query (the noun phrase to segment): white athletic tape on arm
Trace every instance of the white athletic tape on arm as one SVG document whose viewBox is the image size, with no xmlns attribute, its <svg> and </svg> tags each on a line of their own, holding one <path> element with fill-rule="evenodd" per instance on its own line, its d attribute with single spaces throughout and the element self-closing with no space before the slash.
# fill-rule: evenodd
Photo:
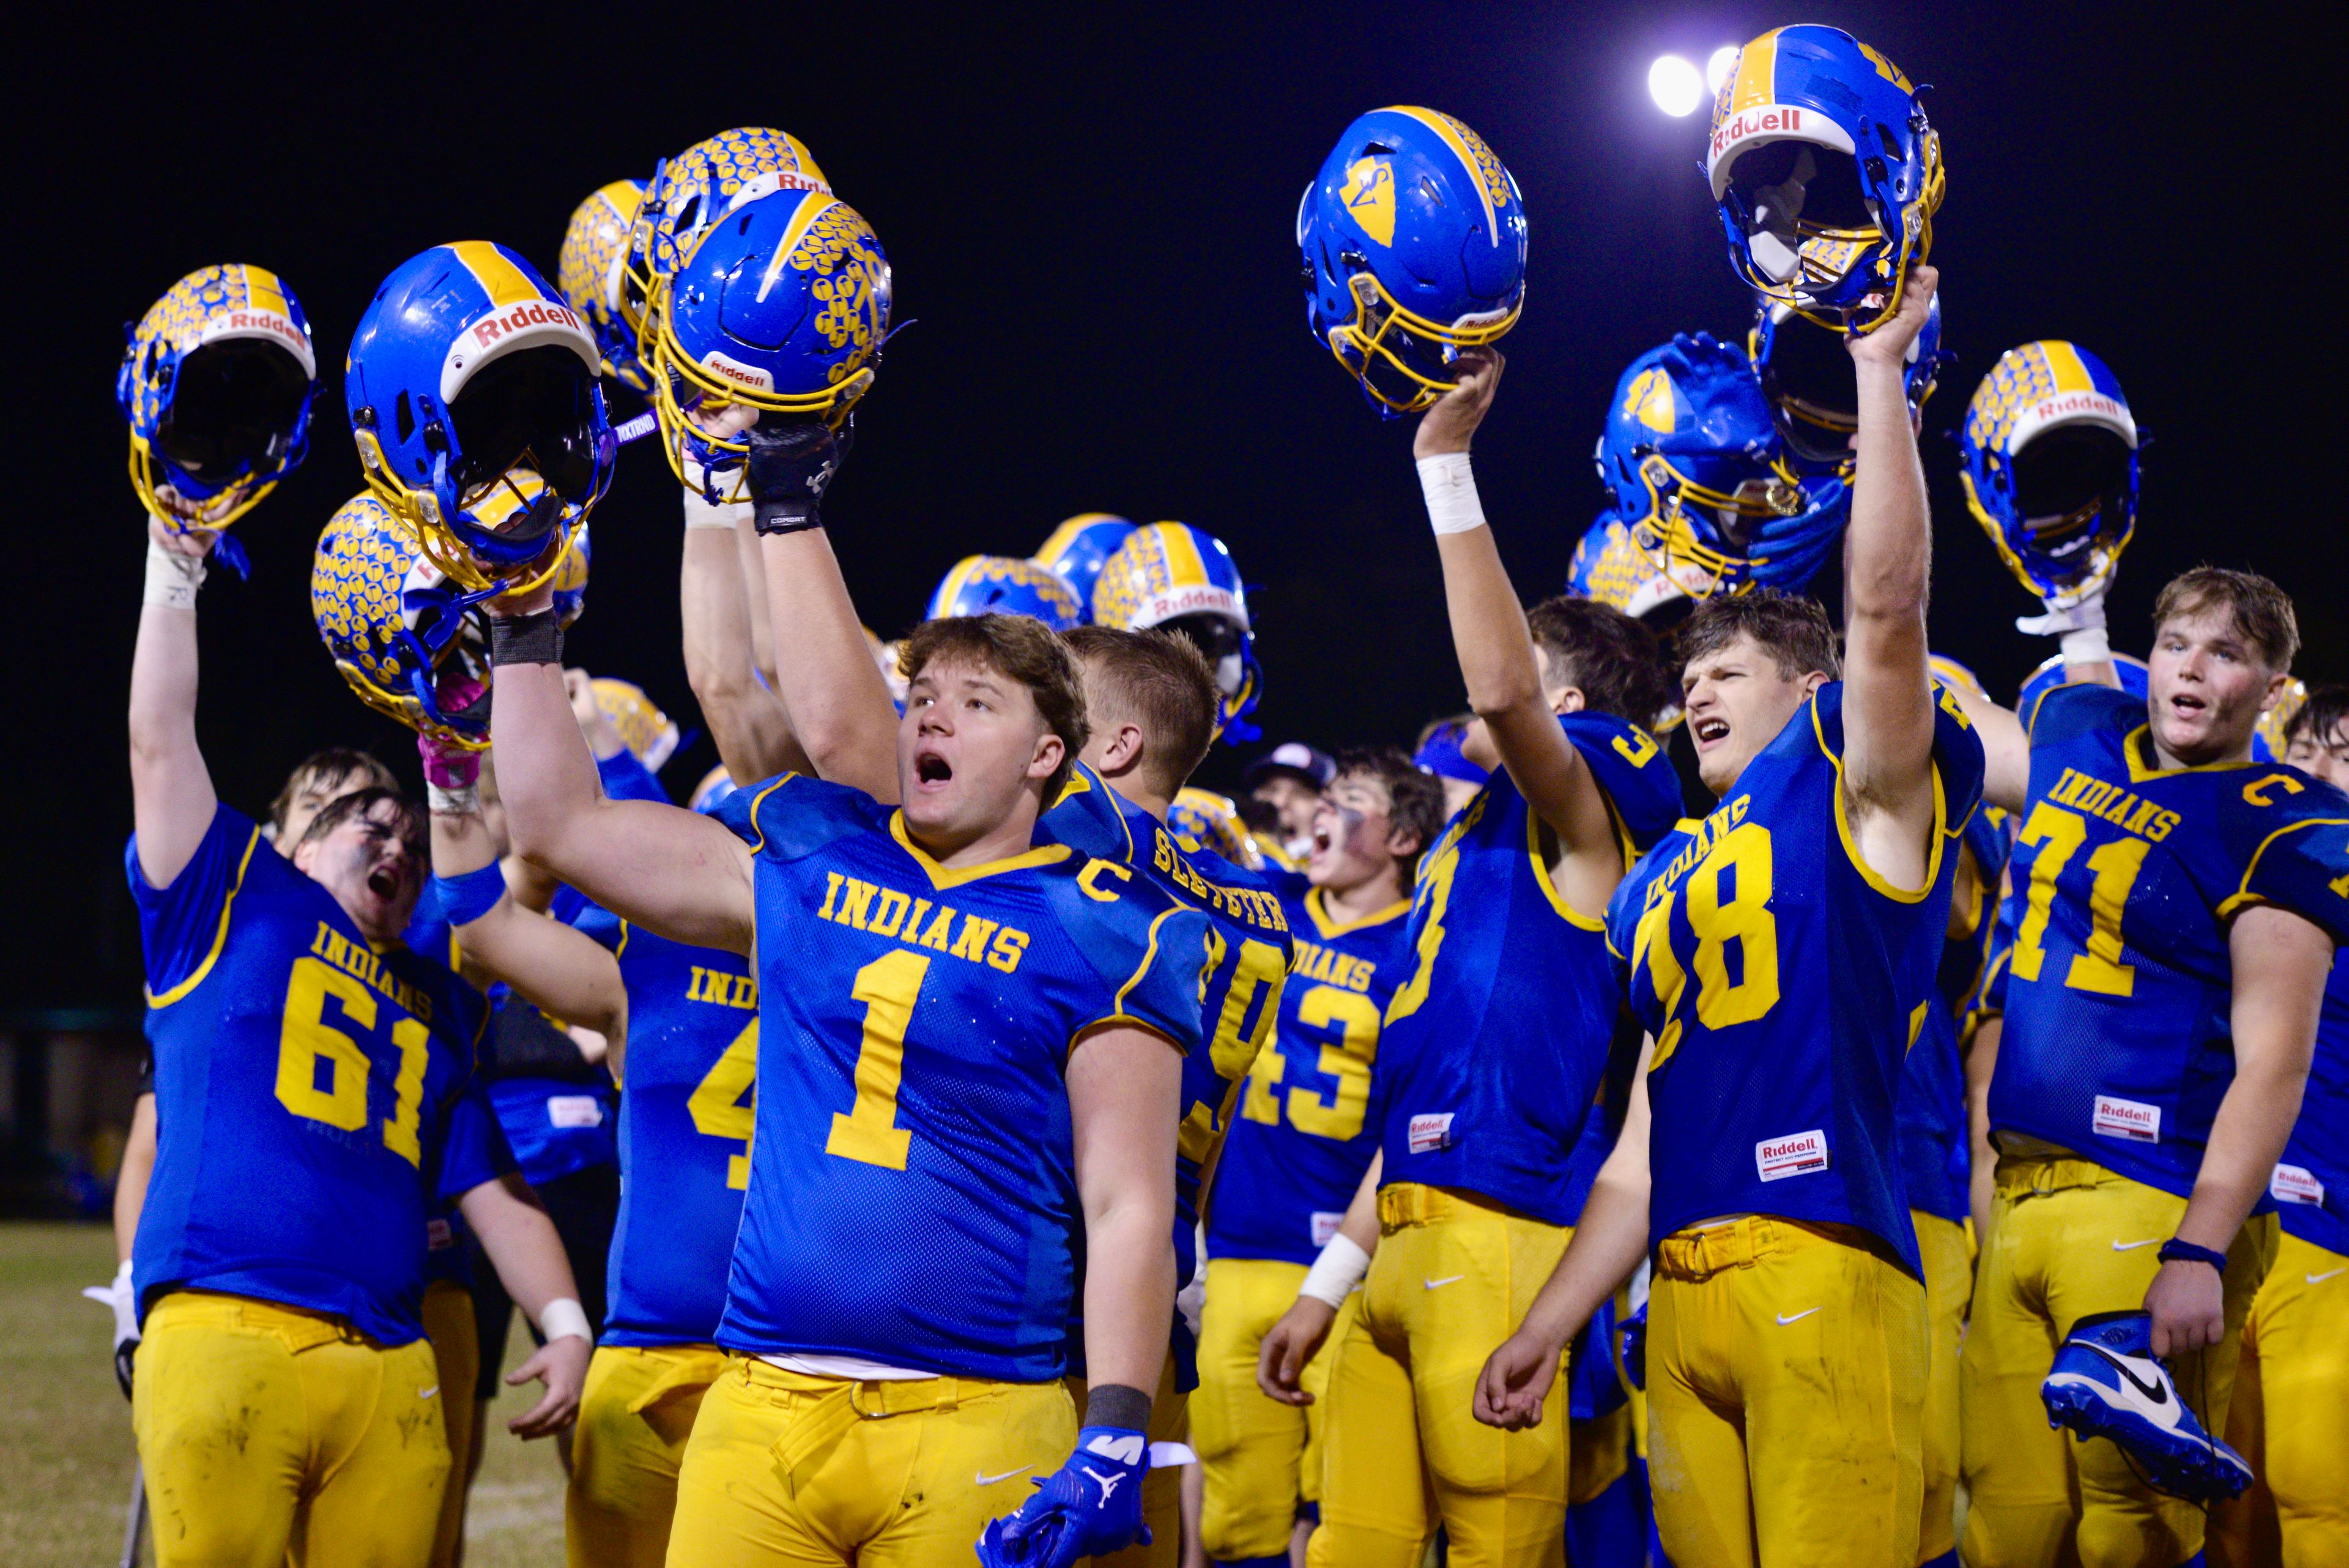
<svg viewBox="0 0 2349 1568">
<path fill-rule="evenodd" d="M 1370 1254 L 1342 1233 L 1333 1237 L 1324 1247 L 1298 1291 L 1300 1297 L 1310 1296 L 1336 1309 L 1341 1307 L 1347 1296 L 1360 1284 L 1371 1262 Z"/>
<path fill-rule="evenodd" d="M 202 558 L 178 555 L 150 535 L 143 603 L 192 611 L 195 607 L 197 591 L 205 579 L 206 566 Z"/>
<path fill-rule="evenodd" d="M 564 1337 L 576 1337 L 592 1342 L 594 1337 L 588 1320 L 580 1303 L 573 1298 L 559 1298 L 546 1303 L 540 1315 L 539 1326 L 543 1335 L 549 1342 Z"/>
<path fill-rule="evenodd" d="M 1473 474 L 1468 452 L 1442 453 L 1417 461 L 1417 467 L 1433 529 L 1439 535 L 1467 532 L 1486 525 Z"/>
<path fill-rule="evenodd" d="M 685 526 L 688 531 L 700 528 L 733 530 L 740 521 L 749 521 L 755 508 L 750 501 L 710 503 L 704 493 L 707 472 L 699 463 L 688 462 L 686 466 L 683 509 Z M 736 476 L 730 473 L 720 490 L 730 488 Z"/>
<path fill-rule="evenodd" d="M 2061 639 L 2060 646 L 2063 660 L 2069 666 L 2111 661 L 2112 656 L 2106 628 L 2100 625 L 2067 632 Z"/>
</svg>

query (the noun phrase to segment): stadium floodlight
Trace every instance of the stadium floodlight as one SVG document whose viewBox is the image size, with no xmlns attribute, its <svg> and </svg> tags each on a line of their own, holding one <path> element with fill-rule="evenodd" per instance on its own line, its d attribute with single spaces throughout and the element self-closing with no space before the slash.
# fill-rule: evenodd
<svg viewBox="0 0 2349 1568">
<path fill-rule="evenodd" d="M 1678 118 L 1692 114 L 1705 99 L 1702 79 L 1694 66 L 1680 57 L 1668 55 L 1656 59 L 1650 68 L 1648 78 L 1649 90 L 1657 106 L 1669 115 Z"/>
<path fill-rule="evenodd" d="M 1713 52 L 1706 62 L 1704 79 L 1710 95 L 1717 95 L 1723 84 L 1735 66 L 1740 53 L 1738 46 L 1725 45 Z"/>
</svg>

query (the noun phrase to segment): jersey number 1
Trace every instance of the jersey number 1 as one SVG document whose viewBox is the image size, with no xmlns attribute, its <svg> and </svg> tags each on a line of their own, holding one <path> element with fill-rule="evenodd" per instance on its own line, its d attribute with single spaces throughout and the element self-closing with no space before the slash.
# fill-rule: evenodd
<svg viewBox="0 0 2349 1568">
<path fill-rule="evenodd" d="M 852 998 L 866 1006 L 862 1043 L 854 1071 L 855 1099 L 850 1113 L 834 1115 L 825 1147 L 826 1153 L 902 1172 L 907 1166 L 911 1134 L 895 1125 L 904 1060 L 905 1042 L 913 1010 L 931 960 L 926 956 L 897 949 L 860 968 L 854 978 Z"/>
</svg>

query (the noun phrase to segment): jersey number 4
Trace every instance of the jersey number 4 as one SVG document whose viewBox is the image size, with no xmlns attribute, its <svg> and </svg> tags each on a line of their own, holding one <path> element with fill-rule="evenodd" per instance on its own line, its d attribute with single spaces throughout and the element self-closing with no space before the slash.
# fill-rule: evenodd
<svg viewBox="0 0 2349 1568">
<path fill-rule="evenodd" d="M 361 981 L 310 955 L 295 960 L 287 986 L 275 1085 L 276 1097 L 292 1114 L 351 1132 L 365 1127 L 369 1119 L 367 1083 L 372 1063 L 366 1050 L 350 1034 L 325 1021 L 329 999 L 339 1004 L 342 1020 L 362 1032 L 373 1033 L 378 1018 L 378 999 Z M 398 1052 L 392 1116 L 382 1124 L 383 1145 L 420 1168 L 420 1103 L 429 1058 L 429 1034 L 425 1023 L 404 1013 L 393 1023 L 389 1038 Z"/>
<path fill-rule="evenodd" d="M 2133 994 L 2134 967 L 2123 962 L 2122 914 L 2150 846 L 2146 840 L 2133 836 L 2116 837 L 2092 851 L 2086 863 L 2095 877 L 2090 894 L 2091 929 L 2084 951 L 2074 955 L 2064 980 L 2068 988 L 2126 998 Z M 2031 868 L 2027 907 L 2013 948 L 2009 969 L 2013 979 L 2038 981 L 2045 958 L 2044 941 L 2058 877 L 2087 837 L 2085 817 L 2043 800 L 2034 806 L 2019 836 L 2020 843 L 2040 846 Z"/>
<path fill-rule="evenodd" d="M 736 1036 L 688 1097 L 688 1109 L 697 1131 L 705 1136 L 743 1142 L 744 1151 L 729 1158 L 727 1186 L 734 1190 L 748 1189 L 749 1150 L 755 1121 L 755 1099 L 744 1104 L 745 1093 L 754 1089 L 758 1041 L 758 1021 L 754 1017 Z"/>
<path fill-rule="evenodd" d="M 1287 1119 L 1302 1134 L 1340 1141 L 1350 1139 L 1361 1131 L 1367 1106 L 1372 1062 L 1381 1023 L 1378 1005 L 1365 995 L 1327 984 L 1313 987 L 1299 998 L 1297 1019 L 1301 1029 L 1336 1030 L 1337 1038 L 1319 1046 L 1314 1069 L 1335 1080 L 1335 1092 L 1327 1097 L 1304 1085 L 1290 1085 L 1286 1095 Z M 1257 1056 L 1241 1114 L 1250 1121 L 1278 1126 L 1282 1114 L 1281 1083 L 1289 1064 L 1285 1049 L 1269 1049 Z M 1299 1043 L 1299 1055 L 1316 1048 L 1309 1039 Z"/>
</svg>

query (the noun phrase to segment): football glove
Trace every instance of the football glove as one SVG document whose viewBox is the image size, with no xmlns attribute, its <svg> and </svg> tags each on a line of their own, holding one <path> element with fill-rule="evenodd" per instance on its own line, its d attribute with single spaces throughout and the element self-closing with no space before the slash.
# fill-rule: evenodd
<svg viewBox="0 0 2349 1568">
<path fill-rule="evenodd" d="M 982 1568 L 1066 1568 L 1083 1558 L 1116 1552 L 1131 1544 L 1148 1545 L 1153 1538 L 1142 1517 L 1141 1482 L 1151 1464 L 1152 1447 L 1143 1430 L 1112 1427 L 1086 1427 L 1079 1434 L 1074 1452 L 1057 1472 L 1034 1483 L 1039 1490 L 1013 1515 L 990 1521 L 977 1545 Z"/>
<path fill-rule="evenodd" d="M 2239 1454 L 2207 1430 L 2180 1397 L 2168 1371 L 2151 1351 L 2150 1315 L 2141 1310 L 2085 1315 L 2077 1322 L 2059 1349 L 2041 1391 L 2052 1427 L 2066 1427 L 2083 1438 L 2105 1437 L 2124 1450 L 2155 1489 L 2204 1505 L 2240 1495 L 2252 1480 L 2252 1469 Z"/>
<path fill-rule="evenodd" d="M 837 434 L 820 419 L 791 420 L 766 418 L 748 431 L 747 489 L 754 509 L 755 525 L 760 534 L 784 534 L 821 526 L 820 504 L 853 441 L 853 422 L 845 424 Z"/>
<path fill-rule="evenodd" d="M 132 1395 L 134 1357 L 141 1338 L 137 1315 L 137 1302 L 131 1277 L 131 1262 L 124 1260 L 113 1280 L 106 1286 L 84 1288 L 83 1296 L 111 1308 L 114 1316 L 113 1366 L 118 1384 L 127 1401 Z"/>
</svg>

